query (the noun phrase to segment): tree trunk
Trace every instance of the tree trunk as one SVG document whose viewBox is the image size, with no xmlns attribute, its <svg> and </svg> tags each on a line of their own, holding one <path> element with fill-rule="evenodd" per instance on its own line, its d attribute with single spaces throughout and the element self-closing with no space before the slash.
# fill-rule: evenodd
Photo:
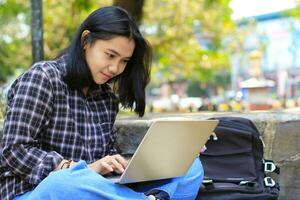
<svg viewBox="0 0 300 200">
<path fill-rule="evenodd" d="M 34 63 L 38 61 L 43 60 L 44 55 L 43 48 L 43 23 L 42 4 L 42 0 L 31 0 L 31 29 L 32 49 L 32 62 Z"/>
<path fill-rule="evenodd" d="M 136 20 L 139 26 L 141 23 L 143 10 L 144 0 L 125 0 L 127 1 L 121 0 L 114 0 L 114 4 L 115 6 L 119 6 L 127 10 Z"/>
</svg>

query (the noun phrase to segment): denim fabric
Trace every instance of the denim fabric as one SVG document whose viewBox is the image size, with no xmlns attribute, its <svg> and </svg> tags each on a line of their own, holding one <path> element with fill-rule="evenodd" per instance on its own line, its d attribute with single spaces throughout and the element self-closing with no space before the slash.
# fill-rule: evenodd
<svg viewBox="0 0 300 200">
<path fill-rule="evenodd" d="M 27 192 L 14 198 L 14 200 L 34 200 L 38 199 L 49 200 L 68 200 L 72 199 L 89 200 L 100 199 L 107 200 L 105 199 L 123 200 L 127 199 L 138 200 L 147 199 L 144 193 L 160 190 L 167 192 L 172 200 L 192 200 L 196 198 L 199 187 L 203 179 L 203 169 L 200 160 L 196 159 L 189 170 L 186 176 L 164 180 L 156 181 L 150 181 L 145 183 L 139 184 L 124 185 L 112 183 L 112 182 L 98 174 L 94 171 L 87 167 L 86 162 L 82 161 L 79 162 L 75 165 L 68 169 L 65 169 L 50 173 L 48 177 L 43 180 L 33 191 Z"/>
</svg>

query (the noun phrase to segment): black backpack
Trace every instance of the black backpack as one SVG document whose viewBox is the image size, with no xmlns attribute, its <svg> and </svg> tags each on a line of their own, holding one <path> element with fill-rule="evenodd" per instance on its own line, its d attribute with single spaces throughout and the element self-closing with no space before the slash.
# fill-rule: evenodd
<svg viewBox="0 0 300 200">
<path fill-rule="evenodd" d="M 278 199 L 279 193 L 279 186 L 274 180 L 274 172 L 279 173 L 279 168 L 275 166 L 272 161 L 263 159 L 263 144 L 261 136 L 258 130 L 250 120 L 238 117 L 218 117 L 213 119 L 218 119 L 219 123 L 215 130 L 215 134 L 206 143 L 207 149 L 200 157 L 204 168 L 205 176 L 203 183 L 200 189 L 199 194 L 197 199 L 202 200 L 274 200 Z"/>
</svg>

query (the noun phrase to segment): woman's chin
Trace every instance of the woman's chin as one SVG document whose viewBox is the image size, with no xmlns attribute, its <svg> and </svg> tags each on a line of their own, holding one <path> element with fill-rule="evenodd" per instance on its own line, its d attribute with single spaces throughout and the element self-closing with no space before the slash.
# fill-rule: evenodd
<svg viewBox="0 0 300 200">
<path fill-rule="evenodd" d="M 99 80 L 95 81 L 96 84 L 99 85 L 106 83 L 108 80 Z"/>
</svg>

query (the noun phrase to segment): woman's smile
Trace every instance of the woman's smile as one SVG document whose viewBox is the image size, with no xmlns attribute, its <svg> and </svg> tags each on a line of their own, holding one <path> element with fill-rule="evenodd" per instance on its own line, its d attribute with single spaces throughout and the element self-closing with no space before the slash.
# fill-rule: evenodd
<svg viewBox="0 0 300 200">
<path fill-rule="evenodd" d="M 108 79 L 107 80 L 112 78 L 114 76 L 110 75 L 109 75 L 103 72 L 101 72 L 99 73 L 106 78 L 104 79 Z"/>
</svg>

